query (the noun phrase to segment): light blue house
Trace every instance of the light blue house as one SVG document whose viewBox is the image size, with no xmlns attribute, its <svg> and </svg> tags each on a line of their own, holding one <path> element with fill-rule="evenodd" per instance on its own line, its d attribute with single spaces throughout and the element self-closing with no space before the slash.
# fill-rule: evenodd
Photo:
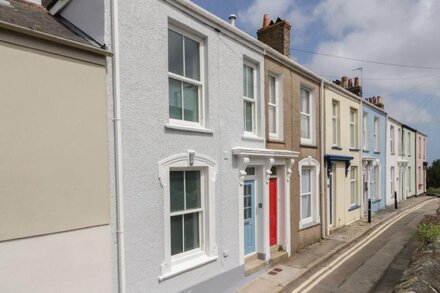
<svg viewBox="0 0 440 293">
<path fill-rule="evenodd" d="M 383 104 L 381 96 L 367 99 L 362 101 L 361 139 L 362 167 L 362 204 L 363 216 L 367 216 L 369 201 L 371 202 L 371 210 L 374 212 L 386 207 L 386 148 L 387 114 L 383 109 Z"/>
</svg>

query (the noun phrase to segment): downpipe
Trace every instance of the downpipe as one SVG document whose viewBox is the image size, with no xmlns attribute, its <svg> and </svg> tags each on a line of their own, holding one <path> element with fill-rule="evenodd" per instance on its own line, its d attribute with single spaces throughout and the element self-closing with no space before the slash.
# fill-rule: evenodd
<svg viewBox="0 0 440 293">
<path fill-rule="evenodd" d="M 118 0 L 111 0 L 111 18 L 112 40 L 113 57 L 112 60 L 112 80 L 113 105 L 114 115 L 113 119 L 114 125 L 114 141 L 115 163 L 115 194 L 116 198 L 117 246 L 118 293 L 126 293 L 125 262 L 125 250 L 124 227 L 123 188 L 121 138 L 121 118 L 120 95 L 120 79 L 119 56 L 119 35 L 118 12 Z"/>
</svg>

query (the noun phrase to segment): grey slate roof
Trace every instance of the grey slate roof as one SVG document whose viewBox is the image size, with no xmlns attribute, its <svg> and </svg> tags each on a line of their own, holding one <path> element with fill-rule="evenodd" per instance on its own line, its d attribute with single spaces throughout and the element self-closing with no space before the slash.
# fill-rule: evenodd
<svg viewBox="0 0 440 293">
<path fill-rule="evenodd" d="M 26 28 L 39 32 L 88 45 L 92 44 L 71 30 L 59 21 L 58 21 L 56 17 L 51 15 L 43 6 L 25 1 L 26 0 L 0 0 L 0 21 Z"/>
</svg>

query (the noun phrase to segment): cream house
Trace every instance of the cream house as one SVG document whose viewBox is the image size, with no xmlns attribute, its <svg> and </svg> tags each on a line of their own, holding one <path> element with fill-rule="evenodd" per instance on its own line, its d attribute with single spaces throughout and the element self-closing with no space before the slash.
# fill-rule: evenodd
<svg viewBox="0 0 440 293">
<path fill-rule="evenodd" d="M 0 4 L 0 87 L 0 262 L 0 292 L 110 292 L 112 271 L 111 251 L 109 157 L 108 151 L 105 56 L 110 53 L 95 46 L 60 23 L 40 6 L 22 1 L 9 0 Z"/>
</svg>

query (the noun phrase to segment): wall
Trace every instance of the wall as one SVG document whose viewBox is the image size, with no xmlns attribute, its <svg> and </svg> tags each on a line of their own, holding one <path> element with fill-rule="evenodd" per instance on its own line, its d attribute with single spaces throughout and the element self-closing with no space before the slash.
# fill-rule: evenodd
<svg viewBox="0 0 440 293">
<path fill-rule="evenodd" d="M 105 224 L 109 224 L 109 196 L 105 88 L 105 70 L 103 66 L 6 43 L 0 42 L 0 62 L 9 70 L 0 72 L 0 86 L 2 90 L 2 106 L 0 110 L 0 180 L 1 192 L 4 196 L 0 197 L 0 240 L 4 240 L 38 235 Z"/>
<path fill-rule="evenodd" d="M 325 154 L 348 156 L 352 157 L 351 166 L 357 167 L 358 172 L 357 176 L 358 180 L 358 196 L 359 204 L 361 204 L 361 184 L 362 180 L 361 171 L 361 155 L 359 150 L 350 150 L 350 134 L 349 130 L 350 108 L 357 109 L 358 115 L 357 125 L 361 125 L 361 118 L 362 114 L 359 100 L 355 100 L 342 92 L 331 87 L 325 87 L 325 126 Z M 345 163 L 337 162 L 336 167 L 336 176 L 337 180 L 336 187 L 336 196 L 335 200 L 336 208 L 336 227 L 343 226 L 361 218 L 361 208 L 350 210 L 350 174 L 345 177 Z M 333 100 L 339 101 L 340 112 L 340 146 L 341 150 L 332 148 L 332 118 L 331 113 Z M 360 134 L 359 130 L 358 137 L 358 144 L 361 148 Z M 327 200 L 326 206 L 327 206 L 326 212 L 328 215 L 329 204 Z M 329 190 L 327 185 L 327 191 L 326 199 L 328 198 Z M 327 173 L 326 167 L 322 170 Z M 328 184 L 328 177 L 325 177 Z"/>
<path fill-rule="evenodd" d="M 394 181 L 394 189 L 397 193 L 397 197 L 398 201 L 402 201 L 402 197 L 399 186 L 400 182 L 399 175 L 400 171 L 400 167 L 398 163 L 399 159 L 399 142 L 402 138 L 398 136 L 400 127 L 402 126 L 393 120 L 388 118 L 387 121 L 387 141 L 386 152 L 387 156 L 386 173 L 386 205 L 394 205 L 394 195 L 392 191 L 393 190 L 391 185 Z M 390 128 L 392 125 L 394 128 L 394 153 L 391 153 L 390 139 L 391 135 Z M 391 175 L 391 167 L 394 167 L 394 180 L 392 180 Z"/>
<path fill-rule="evenodd" d="M 56 45 L 40 39 L 28 37 L 3 29 L 0 33 L 0 62 L 9 70 L 0 72 L 0 84 L 2 91 L 0 114 L 0 183 L 0 265 L 0 292 L 75 292 L 82 291 L 109 292 L 112 287 L 111 273 L 112 269 L 110 222 L 109 177 L 107 143 L 107 117 L 105 85 L 106 72 L 103 57 L 61 45 Z"/>
<path fill-rule="evenodd" d="M 292 168 L 291 187 L 291 251 L 294 253 L 307 246 L 321 239 L 321 226 L 319 225 L 300 230 L 299 228 L 300 216 L 300 186 L 298 166 L 299 161 L 310 156 L 320 162 L 320 95 L 320 84 L 310 79 L 298 72 L 292 70 L 269 57 L 265 57 L 265 105 L 269 100 L 269 89 L 267 77 L 269 73 L 278 75 L 282 74 L 283 94 L 283 133 L 284 137 L 283 141 L 277 141 L 269 138 L 269 131 L 266 132 L 267 148 L 272 149 L 285 149 L 300 152 L 300 154 Z M 315 124 L 314 131 L 316 138 L 316 144 L 313 146 L 304 146 L 300 144 L 300 91 L 302 85 L 311 90 L 314 101 L 313 108 Z M 317 195 L 319 203 L 321 196 L 319 190 Z M 269 129 L 268 121 L 267 117 L 266 119 L 266 129 Z M 266 116 L 268 117 L 268 109 L 266 106 Z"/>
<path fill-rule="evenodd" d="M 262 54 L 257 53 L 204 25 L 199 21 L 162 1 L 120 1 L 120 44 L 122 127 L 122 139 L 124 186 L 125 239 L 127 290 L 131 292 L 145 292 L 146 288 L 152 292 L 175 292 L 187 288 L 196 293 L 198 284 L 239 267 L 239 218 L 239 173 L 236 160 L 231 156 L 231 147 L 244 147 L 265 148 L 264 136 L 251 140 L 243 138 L 243 102 L 242 98 L 243 56 L 247 56 L 258 64 L 260 72 L 258 79 L 259 93 L 263 92 L 264 59 Z M 164 208 L 163 191 L 158 178 L 158 162 L 172 155 L 186 152 L 194 150 L 215 160 L 218 164 L 215 198 L 216 241 L 218 253 L 218 260 L 163 281 L 158 280 L 164 256 Z M 213 133 L 192 132 L 167 128 L 168 115 L 168 22 L 172 19 L 187 29 L 203 36 L 206 44 L 206 108 L 207 126 Z M 260 128 L 264 132 L 264 115 L 260 106 Z M 244 279 L 244 273 L 236 277 Z M 222 257 L 224 251 L 228 256 Z"/>
<path fill-rule="evenodd" d="M 405 191 L 406 197 L 410 197 L 416 194 L 416 181 L 415 183 L 416 177 L 416 154 L 415 145 L 416 147 L 415 141 L 416 133 L 412 130 L 404 126 L 403 127 L 403 159 L 407 161 L 408 163 L 405 173 L 405 178 L 406 186 Z M 410 135 L 409 142 L 410 150 L 408 150 L 408 132 Z M 411 170 L 408 169 L 411 168 Z"/>
<path fill-rule="evenodd" d="M 415 153 L 416 161 L 415 167 L 416 173 L 416 177 L 415 181 L 416 195 L 422 194 L 426 189 L 425 172 L 423 164 L 424 161 L 426 161 L 426 155 L 424 149 L 424 138 L 426 144 L 426 136 L 425 136 L 419 132 L 417 132 L 415 138 L 415 149 L 416 155 Z M 421 143 L 419 147 L 419 139 Z"/>
<path fill-rule="evenodd" d="M 72 0 L 62 11 L 60 14 L 70 22 L 80 29 L 95 40 L 102 44 L 106 43 L 104 42 L 105 25 L 105 5 L 104 0 Z"/>
<path fill-rule="evenodd" d="M 371 178 L 370 181 L 370 194 L 372 201 L 372 211 L 374 212 L 386 207 L 386 180 L 387 172 L 390 172 L 386 160 L 386 155 L 387 123 L 386 114 L 374 108 L 365 102 L 363 102 L 362 111 L 368 114 L 367 130 L 368 142 L 368 150 L 362 150 L 362 157 L 379 160 L 380 176 L 380 189 L 379 200 L 374 200 L 375 194 L 374 187 L 371 183 Z M 374 139 L 374 120 L 375 118 L 379 119 L 379 150 L 375 152 Z M 361 133 L 361 148 L 363 148 L 363 137 Z M 362 133 L 363 118 L 360 120 L 362 121 L 360 131 Z M 375 175 L 371 170 L 371 177 Z"/>
</svg>

